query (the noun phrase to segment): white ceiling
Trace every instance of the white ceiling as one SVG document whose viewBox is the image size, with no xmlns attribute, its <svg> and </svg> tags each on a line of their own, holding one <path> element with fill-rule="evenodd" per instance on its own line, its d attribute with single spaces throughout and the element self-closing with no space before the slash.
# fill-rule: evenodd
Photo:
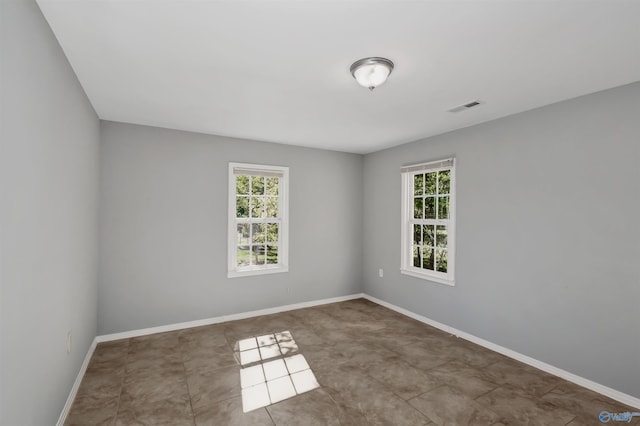
<svg viewBox="0 0 640 426">
<path fill-rule="evenodd" d="M 100 118 L 104 119 L 266 141 L 360 153 L 366 153 L 593 92 L 640 80 L 640 0 L 542 0 L 340 1 L 318 0 L 37 0 Z M 368 56 L 384 56 L 395 62 L 395 69 L 386 84 L 371 92 L 357 84 L 348 71 L 353 61 Z M 485 104 L 456 114 L 445 110 L 477 98 Z"/>
</svg>

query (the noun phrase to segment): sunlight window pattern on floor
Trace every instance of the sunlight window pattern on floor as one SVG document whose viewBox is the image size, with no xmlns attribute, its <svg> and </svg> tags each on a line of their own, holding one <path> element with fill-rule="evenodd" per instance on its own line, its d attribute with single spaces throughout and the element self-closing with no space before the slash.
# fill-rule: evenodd
<svg viewBox="0 0 640 426">
<path fill-rule="evenodd" d="M 289 331 L 282 332 L 254 337 L 238 341 L 235 346 L 236 357 L 241 365 L 240 375 L 241 381 L 243 413 L 249 412 L 290 398 L 317 388 L 319 384 L 304 356 L 298 352 L 298 347 Z"/>
</svg>

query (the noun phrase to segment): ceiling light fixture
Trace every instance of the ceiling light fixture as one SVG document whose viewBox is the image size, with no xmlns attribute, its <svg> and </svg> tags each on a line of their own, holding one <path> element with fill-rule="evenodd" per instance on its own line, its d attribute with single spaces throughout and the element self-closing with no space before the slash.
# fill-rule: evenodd
<svg viewBox="0 0 640 426">
<path fill-rule="evenodd" d="M 393 70 L 394 66 L 393 62 L 388 59 L 379 57 L 370 57 L 361 59 L 353 63 L 350 69 L 352 75 L 361 86 L 366 87 L 371 90 L 384 83 Z"/>
</svg>

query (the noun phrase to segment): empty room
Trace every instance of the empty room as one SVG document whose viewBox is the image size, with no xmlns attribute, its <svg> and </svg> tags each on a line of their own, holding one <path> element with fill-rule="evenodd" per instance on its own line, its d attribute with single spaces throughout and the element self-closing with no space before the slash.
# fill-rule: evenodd
<svg viewBox="0 0 640 426">
<path fill-rule="evenodd" d="M 0 424 L 8 426 L 81 425 L 640 425 L 640 2 L 636 0 L 242 0 L 1 0 L 0 303 Z"/>
</svg>

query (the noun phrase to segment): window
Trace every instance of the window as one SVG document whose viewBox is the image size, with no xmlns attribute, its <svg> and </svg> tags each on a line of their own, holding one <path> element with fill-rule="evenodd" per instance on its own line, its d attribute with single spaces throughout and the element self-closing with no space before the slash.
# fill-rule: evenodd
<svg viewBox="0 0 640 426">
<path fill-rule="evenodd" d="M 402 167 L 402 258 L 401 273 L 445 284 L 454 285 L 455 201 L 455 163 L 453 158 L 444 160 Z"/>
<path fill-rule="evenodd" d="M 288 272 L 288 167 L 283 167 L 236 163 L 229 163 L 228 276 L 234 277 L 282 272 Z"/>
</svg>

